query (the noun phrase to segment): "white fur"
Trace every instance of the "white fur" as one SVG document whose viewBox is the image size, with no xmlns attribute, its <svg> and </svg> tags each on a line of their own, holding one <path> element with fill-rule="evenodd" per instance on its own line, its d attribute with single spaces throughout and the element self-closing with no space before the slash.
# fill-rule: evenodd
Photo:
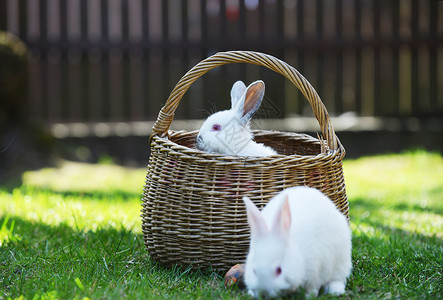
<svg viewBox="0 0 443 300">
<path fill-rule="evenodd" d="M 265 296 L 274 297 L 294 292 L 303 288 L 307 296 L 317 296 L 321 286 L 328 293 L 340 295 L 345 292 L 346 280 L 349 276 L 352 268 L 351 255 L 351 232 L 346 219 L 338 210 L 329 198 L 314 188 L 302 187 L 287 188 L 272 199 L 261 212 L 248 197 L 244 197 L 251 231 L 250 251 L 247 257 L 245 269 L 245 282 L 251 296 L 258 297 L 262 292 Z M 277 275 L 277 267 L 281 267 L 281 274 Z"/>
<path fill-rule="evenodd" d="M 231 109 L 218 112 L 210 116 L 203 124 L 197 137 L 196 144 L 198 149 L 205 151 L 237 156 L 268 156 L 278 154 L 273 149 L 262 144 L 253 141 L 253 135 L 250 129 L 250 120 L 253 114 L 259 107 L 263 98 L 265 86 L 263 81 L 256 81 L 247 87 L 242 81 L 237 81 L 233 86 L 231 90 Z M 214 131 L 212 127 L 216 124 L 220 127 L 220 131 Z"/>
</svg>

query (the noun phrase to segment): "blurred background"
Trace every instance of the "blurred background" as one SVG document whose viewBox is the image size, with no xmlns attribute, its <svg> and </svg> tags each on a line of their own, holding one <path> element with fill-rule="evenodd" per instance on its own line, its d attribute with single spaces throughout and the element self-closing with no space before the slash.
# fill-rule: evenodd
<svg viewBox="0 0 443 300">
<path fill-rule="evenodd" d="M 333 119 L 339 137 L 347 150 L 348 157 L 418 148 L 443 152 L 443 1 L 429 0 L 282 0 L 0 0 L 0 98 L 1 163 L 4 169 L 27 161 L 31 163 L 42 162 L 55 152 L 71 159 L 94 162 L 104 156 L 127 165 L 145 165 L 149 156 L 148 136 L 159 111 L 176 83 L 190 68 L 203 59 L 219 51 L 234 50 L 255 50 L 273 55 L 289 63 L 305 76 L 318 92 Z M 293 85 L 280 75 L 256 66 L 237 64 L 216 68 L 195 82 L 182 100 L 175 117 L 174 127 L 180 129 L 198 129 L 199 120 L 206 118 L 209 113 L 229 107 L 229 91 L 235 81 L 241 79 L 249 83 L 260 78 L 266 82 L 266 102 L 273 107 L 258 124 L 260 128 L 309 132 L 319 131 L 308 103 Z"/>
</svg>

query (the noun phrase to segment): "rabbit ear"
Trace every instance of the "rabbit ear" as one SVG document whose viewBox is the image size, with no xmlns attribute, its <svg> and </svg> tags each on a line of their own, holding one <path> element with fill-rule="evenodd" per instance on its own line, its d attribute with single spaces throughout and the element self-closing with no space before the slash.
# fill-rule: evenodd
<svg viewBox="0 0 443 300">
<path fill-rule="evenodd" d="M 256 205 L 247 197 L 243 197 L 243 200 L 246 206 L 248 222 L 250 227 L 252 237 L 263 236 L 267 234 L 268 234 L 269 230 L 265 220 Z"/>
<path fill-rule="evenodd" d="M 288 195 L 286 195 L 282 205 L 274 221 L 272 228 L 272 232 L 280 236 L 288 236 L 289 234 L 290 229 L 291 225 L 291 221 L 292 221 Z"/>
<path fill-rule="evenodd" d="M 236 107 L 237 113 L 239 118 L 243 124 L 248 122 L 251 118 L 253 114 L 257 111 L 261 103 L 264 96 L 265 89 L 265 85 L 263 81 L 259 80 L 250 84 L 246 90 L 242 98 L 238 103 Z"/>
<path fill-rule="evenodd" d="M 231 108 L 234 108 L 242 97 L 244 93 L 246 90 L 246 86 L 242 81 L 238 81 L 234 83 L 231 90 Z"/>
</svg>

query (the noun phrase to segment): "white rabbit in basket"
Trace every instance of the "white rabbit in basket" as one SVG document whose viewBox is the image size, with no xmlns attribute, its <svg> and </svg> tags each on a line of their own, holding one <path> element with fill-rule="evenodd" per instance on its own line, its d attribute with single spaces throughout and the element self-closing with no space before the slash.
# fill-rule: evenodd
<svg viewBox="0 0 443 300">
<path fill-rule="evenodd" d="M 250 248 L 245 267 L 245 283 L 251 296 L 258 297 L 261 292 L 264 296 L 275 297 L 295 292 L 302 288 L 307 296 L 317 296 L 321 287 L 327 293 L 342 295 L 345 291 L 346 280 L 350 274 L 352 268 L 351 255 L 351 232 L 345 216 L 339 212 L 331 200 L 317 189 L 306 187 L 296 187 L 286 189 L 272 199 L 261 212 L 248 197 L 243 198 L 246 205 L 248 222 L 251 230 L 251 237 Z"/>
<path fill-rule="evenodd" d="M 233 86 L 231 90 L 231 109 L 218 112 L 208 117 L 201 127 L 196 141 L 196 145 L 198 149 L 205 151 L 237 156 L 268 156 L 278 154 L 272 149 L 262 144 L 253 141 L 253 135 L 250 129 L 250 119 L 260 106 L 264 95 L 265 85 L 263 81 L 255 81 L 246 88 L 245 84 L 241 81 L 237 81 Z"/>
</svg>

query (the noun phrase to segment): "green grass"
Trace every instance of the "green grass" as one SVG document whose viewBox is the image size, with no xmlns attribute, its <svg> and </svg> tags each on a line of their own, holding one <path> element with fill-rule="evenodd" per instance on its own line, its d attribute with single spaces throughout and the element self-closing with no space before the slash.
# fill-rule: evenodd
<svg viewBox="0 0 443 300">
<path fill-rule="evenodd" d="M 51 299 L 117 298 L 144 299 L 170 298 L 175 299 L 250 299 L 244 292 L 224 289 L 222 275 L 208 271 L 194 271 L 184 268 L 167 269 L 150 260 L 141 236 L 140 197 L 146 169 L 129 169 L 111 165 L 90 165 L 64 162 L 60 167 L 24 173 L 22 186 L 16 188 L 0 187 L 0 298 Z M 350 205 L 354 269 L 348 284 L 345 298 L 389 299 L 394 298 L 443 299 L 443 158 L 438 154 L 416 151 L 397 155 L 378 156 L 346 161 L 344 167 Z"/>
</svg>

